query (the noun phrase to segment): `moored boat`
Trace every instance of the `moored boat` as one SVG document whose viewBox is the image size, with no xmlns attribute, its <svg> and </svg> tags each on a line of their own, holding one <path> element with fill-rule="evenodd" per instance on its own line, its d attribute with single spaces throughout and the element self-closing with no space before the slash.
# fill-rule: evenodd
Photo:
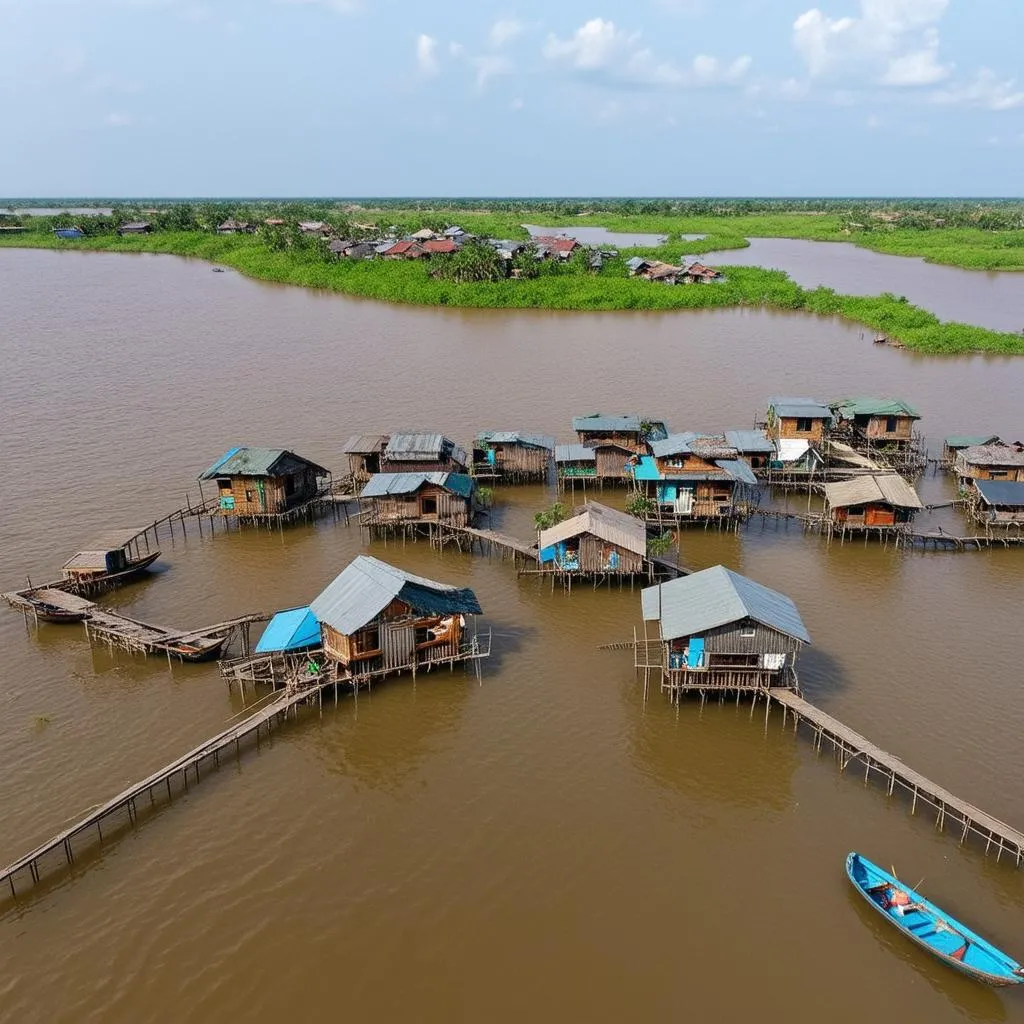
<svg viewBox="0 0 1024 1024">
<path fill-rule="evenodd" d="M 110 533 L 98 538 L 66 562 L 62 568 L 64 582 L 73 589 L 84 592 L 97 588 L 102 589 L 128 582 L 144 572 L 160 557 L 160 551 L 148 552 L 144 555 L 138 551 L 137 539 L 142 533 L 142 529 L 130 529 Z"/>
<path fill-rule="evenodd" d="M 214 659 L 219 655 L 225 644 L 227 636 L 207 638 L 199 638 L 188 641 L 170 642 L 163 646 L 168 652 L 184 661 L 193 662 L 201 662 Z"/>
<path fill-rule="evenodd" d="M 1024 983 L 1024 967 L 893 876 L 854 851 L 846 859 L 847 875 L 856 889 L 874 909 L 916 943 L 957 970 L 994 986 L 1004 986 Z"/>
</svg>

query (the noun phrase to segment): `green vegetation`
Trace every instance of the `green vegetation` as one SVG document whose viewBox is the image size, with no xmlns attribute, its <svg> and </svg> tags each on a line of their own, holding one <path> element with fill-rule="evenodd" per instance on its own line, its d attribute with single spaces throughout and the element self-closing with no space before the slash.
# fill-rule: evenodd
<svg viewBox="0 0 1024 1024">
<path fill-rule="evenodd" d="M 226 265 L 254 278 L 382 300 L 437 306 L 574 310 L 677 310 L 747 306 L 800 311 L 857 322 L 915 351 L 938 354 L 977 352 L 1024 355 L 1024 336 L 947 322 L 893 294 L 870 297 L 845 296 L 826 288 L 803 289 L 782 272 L 753 267 L 730 267 L 725 281 L 716 284 L 672 287 L 629 277 L 624 257 L 638 253 L 676 263 L 686 253 L 747 246 L 746 235 L 851 241 L 884 252 L 914 255 L 981 269 L 1024 267 L 1024 204 L 863 204 L 835 201 L 604 202 L 590 209 L 584 201 L 527 203 L 493 201 L 487 210 L 459 205 L 457 200 L 421 204 L 346 206 L 325 203 L 277 204 L 165 204 L 158 213 L 145 215 L 154 225 L 153 234 L 119 237 L 115 227 L 142 214 L 137 208 L 117 207 L 111 217 L 23 217 L 24 233 L 0 234 L 0 245 L 128 252 L 145 251 L 200 258 Z M 670 240 L 656 248 L 627 250 L 594 272 L 584 251 L 567 261 L 537 261 L 528 247 L 513 264 L 515 276 L 508 279 L 490 247 L 468 244 L 459 253 L 423 261 L 334 259 L 323 240 L 297 230 L 297 219 L 326 219 L 341 236 L 371 239 L 392 228 L 402 235 L 424 226 L 439 229 L 454 221 L 475 234 L 525 239 L 524 220 L 557 226 L 584 216 L 575 222 L 617 230 L 666 233 Z M 216 235 L 215 226 L 229 216 L 261 224 L 259 234 Z M 54 238 L 51 227 L 73 223 L 88 233 L 82 240 Z M 707 234 L 703 240 L 681 241 L 680 232 Z M 281 215 L 284 226 L 267 227 L 262 220 Z"/>
<path fill-rule="evenodd" d="M 657 510 L 657 504 L 654 499 L 640 492 L 635 492 L 629 498 L 625 504 L 625 511 L 633 516 L 644 519 L 654 514 Z"/>
<path fill-rule="evenodd" d="M 486 486 L 480 486 L 476 488 L 476 493 L 478 504 L 481 508 L 491 508 L 493 504 L 493 488 Z"/>
<path fill-rule="evenodd" d="M 651 557 L 663 557 L 671 551 L 675 544 L 675 540 L 671 532 L 667 531 L 656 537 L 649 538 L 647 542 L 647 554 Z"/>
<path fill-rule="evenodd" d="M 538 531 L 549 529 L 565 520 L 568 514 L 568 510 L 564 504 L 560 502 L 556 502 L 549 508 L 535 514 L 535 525 Z"/>
</svg>

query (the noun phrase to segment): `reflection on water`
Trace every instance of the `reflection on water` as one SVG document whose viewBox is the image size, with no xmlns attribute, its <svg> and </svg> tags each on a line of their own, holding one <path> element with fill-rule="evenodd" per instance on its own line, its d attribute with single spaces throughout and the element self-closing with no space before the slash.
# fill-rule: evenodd
<svg viewBox="0 0 1024 1024">
<path fill-rule="evenodd" d="M 496 642 L 481 685 L 460 671 L 394 681 L 302 716 L 105 851 L 92 867 L 0 920 L 3 1019 L 123 1022 L 176 1017 L 195 1021 L 337 1015 L 340 963 L 346 1013 L 370 1019 L 755 1019 L 784 1012 L 788 1021 L 1024 1019 L 1021 1001 L 942 977 L 927 985 L 850 913 L 842 862 L 849 848 L 928 876 L 926 888 L 1010 949 L 1024 912 L 1024 877 L 933 830 L 931 820 L 837 770 L 803 738 L 741 705 L 643 703 L 630 652 L 598 648 L 631 637 L 640 617 L 637 589 L 550 589 L 500 559 L 413 543 L 366 544 L 358 528 L 326 519 L 294 529 L 161 537 L 163 573 L 103 599 L 137 617 L 184 628 L 306 603 L 358 553 L 367 550 L 412 572 L 476 590 Z M 570 417 L 592 411 L 659 413 L 677 430 L 748 427 L 770 394 L 893 393 L 920 407 L 933 449 L 945 433 L 990 432 L 1019 437 L 1024 360 L 969 358 L 935 361 L 872 345 L 844 323 L 770 311 L 610 314 L 404 308 L 261 284 L 169 257 L 1 250 L 0 415 L 5 456 L 4 515 L 0 519 L 0 589 L 51 576 L 92 532 L 148 521 L 178 505 L 213 458 L 235 444 L 283 445 L 338 471 L 349 434 L 420 424 L 468 443 L 479 429 L 526 429 L 570 440 Z M 908 554 L 861 544 L 837 545 L 754 519 L 737 533 L 684 532 L 681 560 L 698 568 L 722 562 L 794 598 L 813 638 L 800 673 L 813 700 L 956 792 L 1019 825 L 1024 785 L 1016 766 L 1024 720 L 1013 615 L 1024 597 L 1024 553 Z M 243 707 L 212 665 L 170 665 L 87 644 L 81 627 L 27 629 L 21 615 L 0 613 L 0 860 L 13 859 L 81 812 L 225 727 Z M 527 539 L 552 490 L 496 489 L 494 526 Z M 948 481 L 927 477 L 921 494 L 947 495 Z"/>
</svg>

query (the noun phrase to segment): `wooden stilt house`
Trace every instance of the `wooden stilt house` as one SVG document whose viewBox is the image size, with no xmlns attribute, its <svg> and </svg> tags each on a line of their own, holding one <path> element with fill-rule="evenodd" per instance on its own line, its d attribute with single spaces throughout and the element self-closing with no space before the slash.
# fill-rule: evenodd
<svg viewBox="0 0 1024 1024">
<path fill-rule="evenodd" d="M 517 431 L 485 431 L 478 434 L 474 443 L 472 460 L 474 477 L 501 482 L 547 482 L 552 463 L 555 446 L 554 437 Z"/>
<path fill-rule="evenodd" d="M 359 496 L 363 524 L 372 532 L 416 532 L 415 527 L 426 527 L 429 534 L 434 527 L 445 526 L 458 529 L 471 526 L 476 511 L 474 479 L 468 475 L 442 472 L 384 473 L 372 475 Z"/>
<path fill-rule="evenodd" d="M 918 511 L 923 508 L 923 504 L 913 488 L 901 477 L 894 473 L 859 476 L 851 479 L 827 483 L 824 490 L 826 527 L 829 537 L 838 532 L 842 538 L 848 533 L 874 533 L 880 538 L 907 533 Z"/>
<path fill-rule="evenodd" d="M 329 675 L 339 682 L 349 681 L 356 686 L 393 673 L 426 671 L 436 667 L 486 657 L 490 652 L 489 636 L 483 639 L 476 633 L 474 617 L 482 612 L 473 590 L 443 584 L 405 572 L 370 556 L 359 556 L 310 604 L 310 610 L 320 624 L 321 644 Z"/>
<path fill-rule="evenodd" d="M 557 483 L 560 490 L 568 486 L 574 491 L 577 484 L 584 486 L 597 481 L 597 454 L 595 449 L 580 444 L 556 445 L 554 455 Z"/>
<path fill-rule="evenodd" d="M 381 472 L 382 454 L 389 440 L 388 435 L 357 435 L 350 438 L 346 443 L 343 450 L 348 457 L 350 474 L 354 483 L 365 484 L 372 475 Z"/>
<path fill-rule="evenodd" d="M 1005 527 L 1024 528 L 1024 481 L 989 480 L 975 480 L 968 498 L 968 507 L 974 520 L 987 527 Z"/>
<path fill-rule="evenodd" d="M 961 448 L 955 455 L 954 466 L 961 488 L 966 489 L 979 480 L 1014 482 L 1024 480 L 1024 445 L 997 443 Z"/>
<path fill-rule="evenodd" d="M 661 687 L 677 700 L 684 692 L 731 691 L 742 694 L 779 686 L 798 691 L 797 660 L 802 647 L 812 641 L 792 599 L 720 565 L 644 589 L 641 595 L 645 642 L 636 646 L 636 668 L 644 670 L 645 686 L 653 672 L 660 678 Z M 648 634 L 652 623 L 656 632 L 653 638 Z"/>
<path fill-rule="evenodd" d="M 654 567 L 647 557 L 647 531 L 643 522 L 631 515 L 591 501 L 578 508 L 570 518 L 538 533 L 538 573 L 552 575 L 569 584 L 573 578 L 584 578 L 600 582 L 616 579 L 653 578 Z"/>
<path fill-rule="evenodd" d="M 872 397 L 845 398 L 829 402 L 833 415 L 833 431 L 837 438 L 848 442 L 857 450 L 884 460 L 890 468 L 906 473 L 922 470 L 926 462 L 922 440 L 914 426 L 922 416 L 904 400 Z"/>
<path fill-rule="evenodd" d="M 961 435 L 954 435 L 944 438 L 943 448 L 940 465 L 944 470 L 953 470 L 957 454 L 964 449 L 973 447 L 995 445 L 1003 443 L 997 435 L 977 435 L 973 436 Z"/>
<path fill-rule="evenodd" d="M 765 474 L 776 452 L 776 447 L 774 443 L 767 435 L 764 430 L 755 429 L 753 430 L 727 430 L 724 434 L 725 441 L 731 448 L 736 449 L 737 457 L 742 460 L 757 474 Z"/>
<path fill-rule="evenodd" d="M 649 453 L 649 444 L 667 437 L 668 432 L 664 421 L 636 415 L 608 416 L 595 415 L 573 418 L 573 428 L 581 445 L 594 449 L 596 454 L 595 465 L 595 476 L 599 483 L 629 483 L 632 478 L 632 468 L 641 456 Z"/>
<path fill-rule="evenodd" d="M 327 469 L 288 450 L 271 448 L 240 447 L 232 449 L 199 476 L 201 494 L 203 481 L 214 481 L 219 499 L 217 512 L 220 516 L 251 521 L 267 520 L 277 518 L 283 521 L 299 518 L 311 511 L 318 500 L 329 494 L 331 474 Z"/>
<path fill-rule="evenodd" d="M 467 473 L 469 464 L 467 452 L 444 435 L 435 433 L 399 433 L 390 435 L 380 457 L 380 469 L 381 473 L 438 472 Z"/>
</svg>

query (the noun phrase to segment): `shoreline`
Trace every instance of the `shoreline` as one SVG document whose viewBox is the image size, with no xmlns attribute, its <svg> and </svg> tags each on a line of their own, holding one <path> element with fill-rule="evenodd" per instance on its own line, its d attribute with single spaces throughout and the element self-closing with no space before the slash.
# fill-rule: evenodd
<svg viewBox="0 0 1024 1024">
<path fill-rule="evenodd" d="M 27 233 L 0 239 L 0 248 L 62 251 L 165 254 L 199 259 L 229 267 L 253 279 L 402 304 L 441 307 L 583 311 L 656 311 L 739 308 L 768 308 L 842 318 L 885 336 L 891 346 L 929 355 L 1024 355 L 1024 336 L 961 323 L 940 321 L 935 315 L 888 293 L 878 296 L 847 296 L 826 288 L 803 289 L 784 272 L 757 267 L 728 266 L 722 283 L 668 286 L 612 273 L 554 273 L 527 280 L 471 283 L 455 283 L 432 279 L 422 262 L 324 260 L 306 253 L 272 252 L 256 236 L 164 231 L 130 238 L 102 235 L 76 240 L 59 240 L 52 236 Z"/>
</svg>

